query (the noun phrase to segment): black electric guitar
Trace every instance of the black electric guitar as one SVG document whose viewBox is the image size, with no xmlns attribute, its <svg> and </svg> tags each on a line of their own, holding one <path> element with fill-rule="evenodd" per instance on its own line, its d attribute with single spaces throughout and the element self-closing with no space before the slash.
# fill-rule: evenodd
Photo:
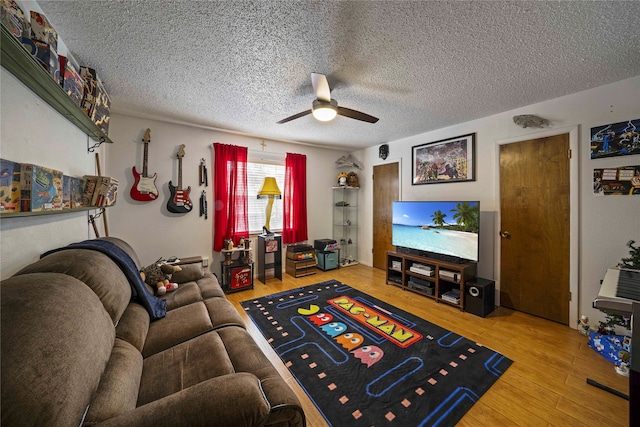
<svg viewBox="0 0 640 427">
<path fill-rule="evenodd" d="M 167 203 L 167 211 L 174 213 L 189 213 L 192 209 L 192 202 L 189 197 L 191 187 L 189 187 L 185 190 L 182 189 L 182 159 L 185 154 L 184 147 L 186 145 L 182 144 L 177 152 L 178 164 L 178 183 L 177 187 L 172 185 L 172 181 L 170 181 L 168 185 L 171 193 L 171 197 Z"/>
<path fill-rule="evenodd" d="M 142 174 L 138 173 L 135 166 L 133 166 L 132 171 L 135 181 L 130 191 L 130 195 L 133 200 L 141 201 L 145 202 L 157 199 L 158 195 L 158 191 L 155 184 L 157 173 L 150 177 L 147 172 L 148 152 L 148 145 L 150 142 L 150 129 L 147 129 L 142 139 L 144 146 L 143 169 Z"/>
</svg>

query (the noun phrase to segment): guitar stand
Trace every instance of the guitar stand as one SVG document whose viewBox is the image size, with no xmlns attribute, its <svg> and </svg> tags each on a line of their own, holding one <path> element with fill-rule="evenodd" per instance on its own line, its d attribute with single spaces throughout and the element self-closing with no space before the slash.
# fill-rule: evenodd
<svg viewBox="0 0 640 427">
<path fill-rule="evenodd" d="M 208 176 L 205 158 L 201 158 L 201 161 L 199 169 L 199 185 L 203 185 L 208 186 Z"/>
<path fill-rule="evenodd" d="M 208 219 L 208 206 L 206 196 L 206 192 L 207 191 L 203 190 L 200 197 L 200 217 L 204 216 L 205 220 Z"/>
</svg>

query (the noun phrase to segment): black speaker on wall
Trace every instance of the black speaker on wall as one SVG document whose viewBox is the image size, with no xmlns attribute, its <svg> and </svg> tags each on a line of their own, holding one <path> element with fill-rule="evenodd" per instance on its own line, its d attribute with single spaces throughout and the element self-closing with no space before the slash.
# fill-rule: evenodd
<svg viewBox="0 0 640 427">
<path fill-rule="evenodd" d="M 485 317 L 495 309 L 495 281 L 481 278 L 475 278 L 466 282 L 465 311 L 481 317 Z"/>
</svg>

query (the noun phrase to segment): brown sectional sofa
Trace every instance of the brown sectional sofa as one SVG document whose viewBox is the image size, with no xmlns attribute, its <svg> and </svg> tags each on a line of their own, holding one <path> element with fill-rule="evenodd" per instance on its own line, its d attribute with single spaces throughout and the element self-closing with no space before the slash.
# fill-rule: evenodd
<svg viewBox="0 0 640 427">
<path fill-rule="evenodd" d="M 148 310 L 132 298 L 132 288 L 123 271 L 109 255 L 90 249 L 65 249 L 47 255 L 1 283 L 1 425 L 6 426 L 46 425 L 51 426 L 259 426 L 305 426 L 305 417 L 297 398 L 246 331 L 241 317 L 225 296 L 214 275 L 202 271 L 201 264 L 189 264 L 172 278 L 181 284 L 177 290 L 166 295 L 166 316 L 152 321 Z M 133 249 L 124 241 L 114 238 L 102 238 L 126 252 L 139 269 L 140 263 Z"/>
</svg>

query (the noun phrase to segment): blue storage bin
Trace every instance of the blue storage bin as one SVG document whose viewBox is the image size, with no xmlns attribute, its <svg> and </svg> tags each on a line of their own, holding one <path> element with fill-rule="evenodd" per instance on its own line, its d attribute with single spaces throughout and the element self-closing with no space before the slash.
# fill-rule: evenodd
<svg viewBox="0 0 640 427">
<path fill-rule="evenodd" d="M 337 252 L 333 251 L 318 251 L 317 256 L 318 268 L 325 271 L 338 268 L 338 256 Z"/>
</svg>

